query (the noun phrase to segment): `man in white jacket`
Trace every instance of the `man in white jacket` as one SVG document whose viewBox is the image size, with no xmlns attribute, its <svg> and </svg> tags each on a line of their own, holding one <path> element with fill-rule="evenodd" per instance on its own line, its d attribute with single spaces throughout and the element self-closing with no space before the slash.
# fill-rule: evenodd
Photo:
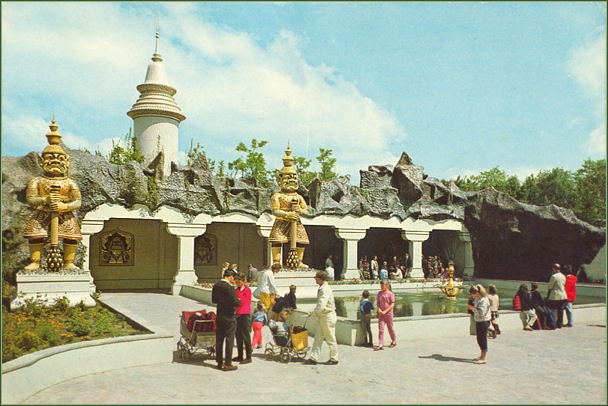
<svg viewBox="0 0 608 406">
<path fill-rule="evenodd" d="M 561 328 L 563 325 L 563 316 L 564 308 L 567 297 L 565 289 L 566 277 L 561 272 L 559 264 L 555 263 L 552 267 L 552 271 L 553 273 L 550 279 L 548 286 L 549 291 L 548 296 L 548 302 L 549 306 L 553 311 L 557 321 L 557 328 Z"/>
<path fill-rule="evenodd" d="M 310 365 L 317 365 L 323 341 L 326 341 L 329 347 L 329 359 L 325 365 L 334 365 L 338 364 L 338 350 L 335 329 L 337 319 L 335 303 L 333 293 L 331 288 L 327 282 L 327 273 L 324 271 L 318 271 L 315 276 L 315 281 L 319 286 L 317 294 L 317 304 L 315 308 L 309 315 L 318 317 L 318 327 L 316 331 L 310 358 L 305 362 Z"/>
</svg>

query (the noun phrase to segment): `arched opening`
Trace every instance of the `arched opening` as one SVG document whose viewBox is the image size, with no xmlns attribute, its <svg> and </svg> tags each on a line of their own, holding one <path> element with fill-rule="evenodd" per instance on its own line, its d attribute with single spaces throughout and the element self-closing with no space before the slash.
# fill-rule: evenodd
<svg viewBox="0 0 608 406">
<path fill-rule="evenodd" d="M 344 241 L 335 236 L 335 228 L 331 226 L 307 226 L 305 227 L 309 237 L 310 243 L 306 248 L 304 256 L 304 262 L 312 268 L 321 270 L 325 268 L 325 261 L 329 254 L 333 255 L 334 268 L 342 270 L 345 262 L 343 257 Z"/>
<path fill-rule="evenodd" d="M 455 267 L 455 277 L 461 278 L 462 277 L 465 264 L 464 244 L 459 240 L 460 231 L 444 230 L 432 230 L 428 239 L 422 243 L 423 257 L 434 256 L 438 256 L 445 268 L 449 262 L 453 262 Z"/>
<path fill-rule="evenodd" d="M 388 262 L 396 255 L 400 261 L 408 251 L 408 242 L 402 238 L 400 229 L 388 228 L 371 228 L 366 231 L 366 236 L 358 242 L 358 259 L 366 255 L 369 261 L 374 255 L 378 255 L 378 259 L 380 266 L 384 260 Z"/>
</svg>

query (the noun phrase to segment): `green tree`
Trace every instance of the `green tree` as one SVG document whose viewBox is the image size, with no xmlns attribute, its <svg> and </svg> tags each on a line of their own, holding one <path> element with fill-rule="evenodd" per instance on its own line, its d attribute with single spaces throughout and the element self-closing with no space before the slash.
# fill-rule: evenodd
<svg viewBox="0 0 608 406">
<path fill-rule="evenodd" d="M 311 165 L 311 160 L 304 157 L 293 157 L 295 158 L 294 162 L 294 166 L 298 174 L 299 179 L 300 183 L 307 186 L 317 177 L 317 173 L 308 169 Z"/>
<path fill-rule="evenodd" d="M 215 174 L 215 167 L 216 163 L 215 160 L 209 159 L 206 154 L 203 147 L 198 141 L 196 145 L 193 144 L 193 138 L 191 141 L 189 149 L 186 153 L 186 164 L 191 167 L 199 158 L 201 155 L 205 156 L 206 162 L 207 160 L 209 170 Z"/>
<path fill-rule="evenodd" d="M 458 185 L 462 190 L 469 191 L 477 191 L 492 187 L 498 191 L 506 193 L 515 198 L 518 198 L 520 194 L 520 187 L 521 187 L 518 177 L 511 175 L 511 176 L 497 166 L 487 171 L 482 172 L 478 175 L 467 176 L 459 180 L 460 185 Z"/>
<path fill-rule="evenodd" d="M 120 141 L 116 142 L 112 139 L 112 148 L 107 157 L 108 162 L 113 164 L 122 165 L 128 162 L 134 161 L 142 163 L 146 160 L 137 148 L 137 137 L 132 136 L 132 130 L 131 127 L 125 136 L 124 143 Z"/>
<path fill-rule="evenodd" d="M 251 177 L 258 185 L 267 186 L 271 183 L 269 178 L 270 173 L 266 168 L 266 163 L 264 155 L 259 150 L 267 145 L 268 141 L 263 140 L 259 141 L 255 138 L 251 140 L 251 145 L 249 148 L 241 141 L 236 148 L 236 150 L 245 154 L 244 156 L 240 157 L 233 161 L 228 163 L 228 169 L 232 171 L 233 176 L 240 172 L 242 177 Z"/>
<path fill-rule="evenodd" d="M 576 186 L 574 209 L 575 214 L 581 219 L 597 226 L 606 227 L 606 159 L 593 161 L 589 159 L 584 161 L 581 168 L 574 173 L 574 179 Z"/>
<path fill-rule="evenodd" d="M 531 204 L 543 206 L 553 204 L 570 209 L 574 209 L 575 193 L 575 182 L 572 172 L 559 168 L 554 168 L 550 170 L 541 171 L 531 179 L 530 175 L 526 180 L 530 179 L 526 192 L 526 202 Z"/>
<path fill-rule="evenodd" d="M 540 202 L 542 198 L 541 197 L 541 191 L 538 184 L 538 180 L 536 174 L 532 174 L 527 176 L 521 186 L 520 191 L 520 201 L 525 203 L 532 204 L 537 204 L 533 202 Z"/>
<path fill-rule="evenodd" d="M 319 148 L 320 155 L 316 157 L 321 166 L 321 170 L 318 174 L 319 179 L 323 181 L 328 181 L 337 178 L 337 173 L 335 172 L 335 168 L 336 158 L 333 158 L 332 155 L 333 151 L 329 149 Z"/>
<path fill-rule="evenodd" d="M 218 164 L 218 170 L 217 175 L 219 176 L 223 176 L 225 175 L 225 171 L 226 169 L 224 160 L 220 160 Z"/>
</svg>

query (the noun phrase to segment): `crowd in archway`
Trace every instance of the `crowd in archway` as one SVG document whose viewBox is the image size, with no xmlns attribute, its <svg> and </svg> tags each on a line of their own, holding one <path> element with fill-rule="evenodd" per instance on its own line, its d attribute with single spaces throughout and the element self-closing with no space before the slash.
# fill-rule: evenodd
<svg viewBox="0 0 608 406">
<path fill-rule="evenodd" d="M 408 253 L 406 253 L 400 258 L 396 255 L 390 256 L 383 254 L 379 259 L 378 255 L 371 255 L 369 260 L 367 255 L 362 256 L 358 262 L 358 267 L 361 279 L 374 280 L 376 279 L 385 280 L 389 279 L 394 280 L 401 280 L 409 277 L 412 269 L 412 261 Z"/>
<path fill-rule="evenodd" d="M 363 255 L 358 262 L 358 268 L 361 279 L 372 280 L 402 280 L 410 277 L 412 268 L 412 260 L 408 252 L 401 257 L 395 255 L 391 256 L 384 254 L 380 257 L 377 255 Z M 430 255 L 428 256 L 422 255 L 422 268 L 425 279 L 432 278 L 436 278 L 445 279 L 449 277 L 449 266 L 456 267 L 452 261 L 444 261 L 437 255 Z"/>
</svg>

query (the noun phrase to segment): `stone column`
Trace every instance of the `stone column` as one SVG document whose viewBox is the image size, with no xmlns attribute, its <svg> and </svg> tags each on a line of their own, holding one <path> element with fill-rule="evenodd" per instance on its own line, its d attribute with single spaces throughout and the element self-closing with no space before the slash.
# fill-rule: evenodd
<svg viewBox="0 0 608 406">
<path fill-rule="evenodd" d="M 464 262 L 463 277 L 473 277 L 474 273 L 474 263 L 473 258 L 471 238 L 469 232 L 464 231 L 459 234 L 459 241 L 463 242 L 464 248 Z"/>
<path fill-rule="evenodd" d="M 422 243 L 428 239 L 431 233 L 427 231 L 407 231 L 403 230 L 402 233 L 402 238 L 408 241 L 408 247 L 411 254 L 412 266 L 410 277 L 413 278 L 423 278 L 424 274 L 422 268 Z"/>
<path fill-rule="evenodd" d="M 257 231 L 260 236 L 265 238 L 266 250 L 267 255 L 266 256 L 266 260 L 269 267 L 272 265 L 272 255 L 271 244 L 268 240 L 269 237 L 272 229 L 272 225 L 257 225 Z"/>
<path fill-rule="evenodd" d="M 345 240 L 342 259 L 344 267 L 342 274 L 342 278 L 347 279 L 360 278 L 360 274 L 358 268 L 358 250 L 357 243 L 366 236 L 366 229 L 342 228 L 336 228 L 335 233 L 336 237 Z"/>
<path fill-rule="evenodd" d="M 205 233 L 206 229 L 206 224 L 190 224 L 168 223 L 167 228 L 168 232 L 178 237 L 178 267 L 172 288 L 172 295 L 179 295 L 181 290 L 181 286 L 186 285 L 191 285 L 198 280 L 197 276 L 194 269 L 194 241 L 196 237 Z"/>
<path fill-rule="evenodd" d="M 90 244 L 90 239 L 91 235 L 97 234 L 103 229 L 104 225 L 104 220 L 83 220 L 81 227 L 82 239 L 82 243 L 85 248 L 85 254 L 83 260 L 82 269 L 88 274 L 89 278 L 89 287 L 91 293 L 95 293 L 96 289 L 92 275 L 89 267 L 92 254 Z"/>
</svg>

